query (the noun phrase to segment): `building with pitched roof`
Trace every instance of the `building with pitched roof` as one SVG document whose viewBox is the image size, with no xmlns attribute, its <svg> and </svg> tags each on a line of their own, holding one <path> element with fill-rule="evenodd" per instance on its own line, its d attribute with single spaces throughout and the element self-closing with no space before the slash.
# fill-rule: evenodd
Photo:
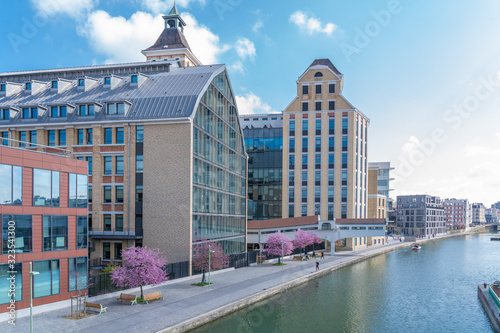
<svg viewBox="0 0 500 333">
<path fill-rule="evenodd" d="M 170 263 L 192 261 L 192 243 L 206 239 L 220 241 L 229 254 L 246 251 L 246 188 L 247 158 L 234 95 L 225 65 L 202 65 L 192 53 L 183 34 L 184 24 L 175 7 L 165 18 L 165 28 L 155 45 L 143 51 L 147 58 L 147 62 L 5 73 L 0 74 L 0 133 L 2 137 L 17 140 L 15 146 L 55 153 L 61 148 L 68 151 L 70 157 L 88 161 L 89 169 L 88 193 L 89 201 L 88 217 L 90 242 L 90 263 L 93 268 L 101 268 L 112 262 L 121 260 L 121 251 L 131 246 L 145 246 L 161 249 Z M 47 148 L 28 147 L 36 143 L 45 144 Z"/>
</svg>

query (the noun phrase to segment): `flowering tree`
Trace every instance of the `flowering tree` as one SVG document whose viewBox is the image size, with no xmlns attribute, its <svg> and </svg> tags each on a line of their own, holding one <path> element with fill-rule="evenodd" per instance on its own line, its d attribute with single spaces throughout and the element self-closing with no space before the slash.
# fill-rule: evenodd
<svg viewBox="0 0 500 333">
<path fill-rule="evenodd" d="M 305 231 L 301 229 L 299 230 L 294 235 L 295 239 L 292 241 L 294 248 L 298 248 L 302 250 L 302 248 L 304 248 L 309 245 L 316 243 L 321 243 L 321 241 L 317 235 L 315 233 L 306 231 Z"/>
<path fill-rule="evenodd" d="M 292 253 L 294 247 L 291 240 L 286 236 L 277 232 L 272 234 L 268 237 L 267 242 L 265 246 L 264 252 L 271 255 L 288 255 Z M 279 256 L 279 264 L 281 258 Z"/>
<path fill-rule="evenodd" d="M 131 247 L 122 252 L 122 260 L 123 264 L 113 269 L 111 273 L 113 283 L 120 287 L 128 287 L 130 288 L 141 287 L 141 298 L 143 298 L 143 286 L 151 284 L 156 285 L 169 279 L 166 272 L 163 268 L 166 264 L 167 260 L 160 255 L 164 254 L 158 250 L 160 249 L 150 249 L 146 247 Z"/>
<path fill-rule="evenodd" d="M 229 255 L 225 254 L 220 243 L 212 241 L 201 240 L 199 243 L 194 246 L 193 251 L 193 264 L 195 269 L 203 271 L 202 279 L 202 283 L 205 283 L 205 271 L 208 270 L 214 271 L 215 270 L 221 269 L 229 265 Z M 209 260 L 209 247 L 211 252 Z M 209 266 L 209 262 L 210 260 L 210 268 Z"/>
</svg>

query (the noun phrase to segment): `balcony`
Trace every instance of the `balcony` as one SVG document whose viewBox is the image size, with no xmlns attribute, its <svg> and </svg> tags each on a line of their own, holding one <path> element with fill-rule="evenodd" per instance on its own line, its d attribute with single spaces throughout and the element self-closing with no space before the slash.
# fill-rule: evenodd
<svg viewBox="0 0 500 333">
<path fill-rule="evenodd" d="M 89 228 L 89 236 L 94 239 L 142 239 L 142 231 L 127 231 L 122 228 L 117 228 L 105 227 L 104 230 L 101 228 Z"/>
</svg>

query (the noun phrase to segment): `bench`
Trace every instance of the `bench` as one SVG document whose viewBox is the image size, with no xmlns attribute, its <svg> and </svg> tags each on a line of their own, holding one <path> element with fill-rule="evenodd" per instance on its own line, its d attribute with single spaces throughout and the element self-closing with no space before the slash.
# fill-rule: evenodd
<svg viewBox="0 0 500 333">
<path fill-rule="evenodd" d="M 119 301 L 126 302 L 130 302 L 131 304 L 132 305 L 137 304 L 137 296 L 129 294 L 121 293 L 120 297 L 118 299 L 117 297 L 117 302 Z"/>
<path fill-rule="evenodd" d="M 144 297 L 144 302 L 148 304 L 148 302 L 154 300 L 162 298 L 161 299 L 165 298 L 164 297 L 161 293 L 162 292 L 158 291 L 153 293 L 147 294 Z"/>
<path fill-rule="evenodd" d="M 301 256 L 295 256 L 294 255 L 293 260 L 303 261 L 301 260 L 306 260 L 305 257 Z"/>
<path fill-rule="evenodd" d="M 100 311 L 99 314 L 102 314 L 103 312 L 107 312 L 107 307 L 103 307 L 102 304 L 89 302 L 85 302 L 85 307 L 88 308 L 94 308 Z"/>
</svg>

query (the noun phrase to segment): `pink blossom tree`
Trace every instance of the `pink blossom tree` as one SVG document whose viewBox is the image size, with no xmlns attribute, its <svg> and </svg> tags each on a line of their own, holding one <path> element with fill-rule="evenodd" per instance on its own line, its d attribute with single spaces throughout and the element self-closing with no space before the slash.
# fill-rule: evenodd
<svg viewBox="0 0 500 333">
<path fill-rule="evenodd" d="M 294 240 L 292 241 L 294 248 L 298 248 L 301 250 L 309 245 L 316 243 L 321 243 L 321 241 L 317 235 L 315 233 L 306 231 L 305 231 L 301 229 L 294 234 Z"/>
<path fill-rule="evenodd" d="M 202 279 L 202 283 L 205 283 L 205 271 L 209 270 L 212 271 L 216 270 L 221 269 L 229 265 L 229 255 L 225 254 L 220 243 L 213 241 L 202 240 L 193 247 L 193 263 L 195 270 L 200 270 L 203 272 Z M 209 261 L 209 245 L 211 253 Z M 210 260 L 210 266 L 208 265 Z"/>
<path fill-rule="evenodd" d="M 292 253 L 294 247 L 291 240 L 286 236 L 281 233 L 276 232 L 268 236 L 267 243 L 266 241 L 264 252 L 271 255 L 288 255 Z M 280 262 L 281 257 L 280 256 L 278 263 L 282 263 Z"/>
<path fill-rule="evenodd" d="M 131 247 L 126 250 L 122 251 L 122 264 L 111 271 L 111 278 L 113 283 L 120 287 L 126 287 L 130 288 L 141 287 L 141 298 L 143 298 L 143 286 L 151 284 L 156 285 L 168 280 L 167 272 L 163 269 L 167 262 L 158 249 L 150 249 L 146 247 Z"/>
</svg>

